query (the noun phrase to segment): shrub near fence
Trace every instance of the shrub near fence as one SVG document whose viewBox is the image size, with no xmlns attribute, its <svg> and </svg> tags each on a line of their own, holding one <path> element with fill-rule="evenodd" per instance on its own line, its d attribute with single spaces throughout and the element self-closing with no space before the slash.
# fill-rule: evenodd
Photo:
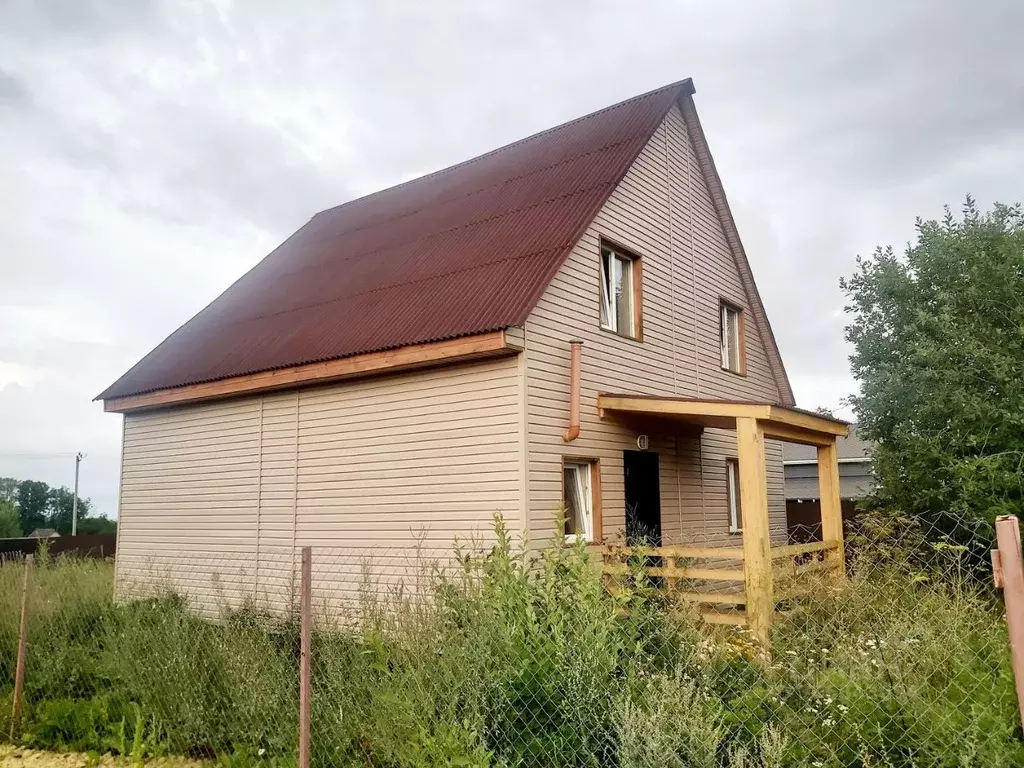
<svg viewBox="0 0 1024 768">
<path fill-rule="evenodd" d="M 998 596 L 961 568 L 955 549 L 936 548 L 930 566 L 908 566 L 889 549 L 880 561 L 868 557 L 863 542 L 848 583 L 822 582 L 815 594 L 780 618 L 773 631 L 773 657 L 763 661 L 743 629 L 703 626 L 639 574 L 632 590 L 609 594 L 583 548 L 550 548 L 530 558 L 499 530 L 493 550 L 469 553 L 450 568 L 382 573 L 386 557 L 362 564 L 368 580 L 344 595 L 327 588 L 331 575 L 357 566 L 345 555 L 314 547 L 311 721 L 311 763 L 326 766 L 725 766 L 1024 766 L 1005 626 Z M 149 583 L 149 597 L 114 603 L 110 562 L 43 558 L 30 578 L 28 659 L 21 743 L 48 748 L 215 757 L 227 764 L 294 764 L 297 755 L 299 625 L 293 613 L 261 611 L 259 601 L 223 610 L 216 621 L 197 616 L 189 597 Z M 22 566 L 0 566 L 0 718 L 11 710 Z"/>
</svg>

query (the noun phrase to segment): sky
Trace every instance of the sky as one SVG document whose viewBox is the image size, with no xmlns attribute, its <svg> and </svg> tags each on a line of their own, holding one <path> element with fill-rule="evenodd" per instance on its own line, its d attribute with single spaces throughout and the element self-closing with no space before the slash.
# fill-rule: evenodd
<svg viewBox="0 0 1024 768">
<path fill-rule="evenodd" d="M 805 2 L 449 2 L 314 2 L 103 0 L 5 0 L 0 5 L 0 474 L 71 486 L 76 451 L 84 451 L 80 491 L 102 514 L 116 515 L 121 419 L 91 399 L 319 210 L 443 167 L 686 76 L 694 78 L 698 108 L 800 406 L 837 408 L 856 385 L 849 375 L 840 276 L 851 274 L 855 257 L 883 244 L 901 248 L 914 237 L 914 217 L 936 218 L 971 192 L 983 206 L 1024 199 L 1024 56 L 1020 44 L 1024 5 L 1016 0 Z"/>
</svg>

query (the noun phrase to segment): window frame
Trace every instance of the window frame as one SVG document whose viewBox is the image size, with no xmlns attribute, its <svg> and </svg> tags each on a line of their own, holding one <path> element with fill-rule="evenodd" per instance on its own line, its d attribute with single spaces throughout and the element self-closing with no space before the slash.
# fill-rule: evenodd
<svg viewBox="0 0 1024 768">
<path fill-rule="evenodd" d="M 742 505 L 740 491 L 740 475 L 738 458 L 730 457 L 725 459 L 726 473 L 725 479 L 728 520 L 729 534 L 742 534 L 743 530 Z"/>
<path fill-rule="evenodd" d="M 585 521 L 583 534 L 578 533 L 568 534 L 562 531 L 563 539 L 566 544 L 572 544 L 580 540 L 590 544 L 603 542 L 603 519 L 601 507 L 601 490 L 600 463 L 599 459 L 588 457 L 564 456 L 562 459 L 561 486 L 561 494 L 560 498 L 564 514 L 569 512 L 566 502 L 566 493 L 565 474 L 568 466 L 586 467 L 588 472 L 589 498 L 585 499 L 589 502 L 589 533 Z"/>
<path fill-rule="evenodd" d="M 746 376 L 745 317 L 745 312 L 743 308 L 734 302 L 721 298 L 719 304 L 719 326 L 720 362 L 722 370 L 741 376 Z M 732 313 L 736 316 L 735 331 L 735 340 L 729 332 L 728 313 Z M 733 347 L 735 341 L 736 355 L 736 368 L 732 366 L 731 352 Z"/>
<path fill-rule="evenodd" d="M 609 239 L 603 237 L 599 239 L 598 268 L 598 324 L 601 330 L 642 343 L 643 332 L 642 315 L 642 285 L 643 261 L 640 254 Z M 629 328 L 623 329 L 612 296 L 606 294 L 607 270 L 605 264 L 606 252 L 614 259 L 629 263 L 629 290 L 627 294 L 628 300 Z M 605 323 L 605 315 L 613 319 L 614 323 Z"/>
</svg>

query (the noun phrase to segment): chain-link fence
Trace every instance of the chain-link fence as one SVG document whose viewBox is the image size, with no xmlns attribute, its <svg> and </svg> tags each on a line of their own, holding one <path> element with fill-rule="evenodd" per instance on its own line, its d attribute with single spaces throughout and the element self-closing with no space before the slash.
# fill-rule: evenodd
<svg viewBox="0 0 1024 768">
<path fill-rule="evenodd" d="M 776 603 L 769 650 L 741 623 L 743 584 L 718 580 L 688 541 L 645 548 L 523 547 L 500 531 L 484 545 L 448 550 L 394 548 L 378 543 L 372 550 L 311 547 L 310 761 L 316 766 L 619 766 L 626 768 L 665 766 L 1020 766 L 1024 756 L 1003 605 L 974 530 L 970 541 L 887 516 L 863 520 L 848 533 L 842 569 L 806 566 L 827 562 L 828 549 L 784 552 L 777 564 Z M 19 724 L 11 724 L 25 566 L 15 561 L 0 565 L 0 735 L 40 748 L 119 753 L 137 757 L 171 754 L 235 765 L 296 763 L 300 717 L 301 549 L 252 554 L 209 552 L 125 559 L 114 563 L 40 556 L 27 577 L 24 701 Z M 709 604 L 707 595 L 729 594 L 733 602 Z M 709 607 L 738 621 L 708 619 Z M 736 576 L 727 550 L 719 567 Z"/>
</svg>

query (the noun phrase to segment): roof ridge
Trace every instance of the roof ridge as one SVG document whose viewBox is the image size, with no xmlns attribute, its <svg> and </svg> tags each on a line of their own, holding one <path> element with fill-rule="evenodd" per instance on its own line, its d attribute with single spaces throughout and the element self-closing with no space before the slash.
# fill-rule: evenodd
<svg viewBox="0 0 1024 768">
<path fill-rule="evenodd" d="M 337 210 L 366 199 L 428 179 L 442 175 L 496 154 L 503 152 L 524 143 L 629 104 L 665 91 L 687 87 L 693 92 L 692 77 L 680 80 L 619 102 L 530 135 L 469 159 L 367 194 L 362 196 L 319 211 L 312 218 Z"/>
</svg>

